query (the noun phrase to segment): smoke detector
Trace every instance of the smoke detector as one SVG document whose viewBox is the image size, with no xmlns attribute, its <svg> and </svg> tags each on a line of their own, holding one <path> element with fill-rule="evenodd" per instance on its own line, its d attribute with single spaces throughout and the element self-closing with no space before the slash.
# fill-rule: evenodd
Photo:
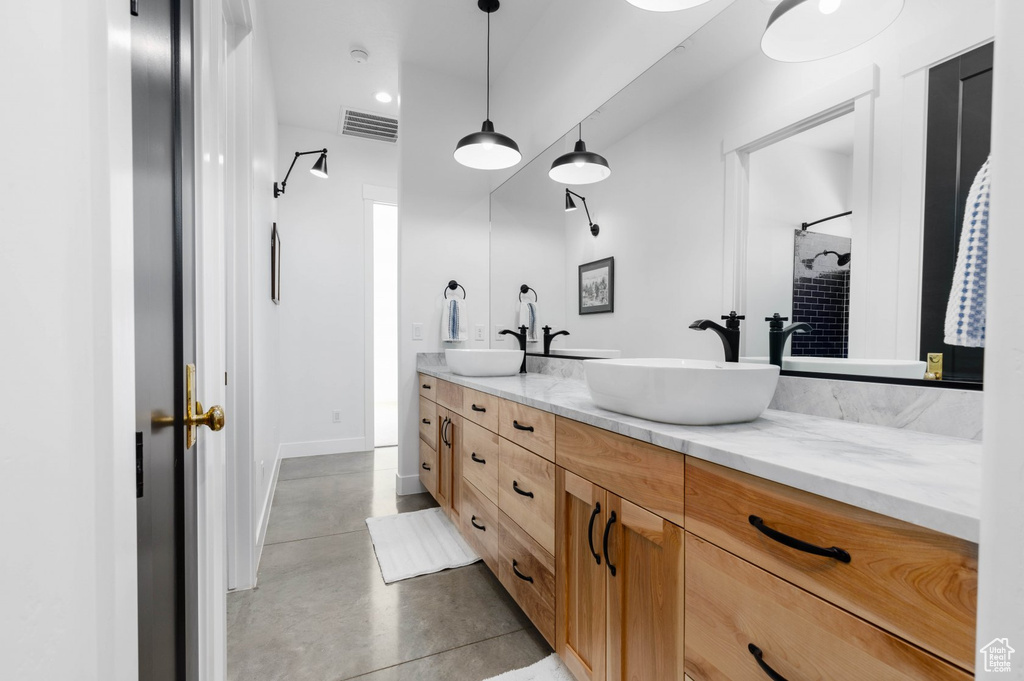
<svg viewBox="0 0 1024 681">
<path fill-rule="evenodd" d="M 350 53 L 350 58 L 358 64 L 362 64 L 367 62 L 369 58 L 368 52 L 362 49 L 353 49 Z"/>
</svg>

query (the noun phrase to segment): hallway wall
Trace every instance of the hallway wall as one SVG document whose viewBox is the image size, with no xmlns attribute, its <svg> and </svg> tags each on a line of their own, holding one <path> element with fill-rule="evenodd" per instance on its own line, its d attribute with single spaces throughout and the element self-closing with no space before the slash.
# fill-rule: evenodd
<svg viewBox="0 0 1024 681">
<path fill-rule="evenodd" d="M 281 181 L 296 151 L 328 148 L 329 179 L 315 178 L 308 171 L 317 158 L 313 155 L 300 157 L 289 180 L 286 194 L 276 199 L 279 232 L 282 240 L 281 339 L 278 361 L 282 375 L 280 399 L 282 458 L 361 451 L 370 447 L 372 433 L 366 433 L 365 360 L 367 269 L 365 232 L 363 186 L 397 187 L 398 152 L 395 145 L 284 125 L 278 127 L 278 151 L 274 179 Z M 340 411 L 340 422 L 332 422 L 333 411 Z"/>
</svg>

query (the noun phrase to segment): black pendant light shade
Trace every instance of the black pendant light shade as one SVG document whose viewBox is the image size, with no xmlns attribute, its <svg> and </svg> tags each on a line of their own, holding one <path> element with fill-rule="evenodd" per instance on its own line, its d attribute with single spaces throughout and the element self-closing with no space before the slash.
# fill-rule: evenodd
<svg viewBox="0 0 1024 681">
<path fill-rule="evenodd" d="M 905 0 L 782 0 L 772 12 L 761 42 L 762 51 L 767 57 L 784 62 L 806 62 L 837 55 L 863 44 L 885 30 L 902 12 Z"/>
<path fill-rule="evenodd" d="M 582 139 L 580 124 L 580 137 L 576 143 L 573 152 L 567 153 L 560 156 L 553 162 L 549 172 L 549 177 L 556 182 L 563 184 L 578 185 L 595 183 L 603 180 L 610 176 L 611 170 L 607 161 L 602 155 L 587 151 L 585 143 Z"/>
<path fill-rule="evenodd" d="M 500 0 L 478 0 L 477 4 L 480 10 L 487 14 L 487 75 L 486 98 L 486 117 L 480 132 L 474 132 L 462 138 L 458 143 L 454 153 L 455 160 L 462 165 L 475 169 L 492 170 L 509 168 L 519 163 L 522 158 L 518 145 L 508 136 L 495 132 L 493 124 L 489 116 L 489 99 L 490 15 L 500 8 Z"/>
<path fill-rule="evenodd" d="M 315 176 L 322 178 L 328 178 L 327 156 L 327 152 L 323 151 L 310 171 Z"/>
</svg>

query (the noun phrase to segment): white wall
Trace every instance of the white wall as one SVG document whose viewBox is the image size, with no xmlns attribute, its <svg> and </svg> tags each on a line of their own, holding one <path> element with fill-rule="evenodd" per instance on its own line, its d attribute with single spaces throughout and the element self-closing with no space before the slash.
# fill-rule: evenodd
<svg viewBox="0 0 1024 681">
<path fill-rule="evenodd" d="M 997 637 L 1007 637 L 1016 651 L 1011 674 L 984 674 L 978 657 L 978 678 L 1024 679 L 1024 582 L 1021 575 L 1024 555 L 1024 459 L 1021 455 L 1019 423 L 1024 406 L 1024 274 L 1016 256 L 1024 247 L 1024 234 L 1019 227 L 1024 221 L 1024 194 L 1019 190 L 1024 183 L 1024 129 L 1020 124 L 1020 112 L 1024 106 L 1024 28 L 1024 4 L 1016 0 L 998 0 L 994 73 L 994 106 L 992 148 L 992 199 L 990 216 L 989 271 L 984 419 L 984 442 L 977 648 Z"/>
<path fill-rule="evenodd" d="M 24 680 L 79 679 L 86 681 L 126 681 L 137 678 L 137 586 L 134 457 L 134 375 L 132 157 L 129 12 L 121 0 L 58 0 L 44 5 L 5 3 L 0 11 L 0 58 L 11 66 L 1 78 L 6 105 L 0 115 L 5 134 L 0 149 L 6 162 L 0 170 L 0 192 L 4 205 L 4 245 L 0 252 L 0 278 L 5 294 L 0 301 L 0 353 L 8 359 L 0 405 L 0 517 L 4 525 L 0 580 L 0 658 L 5 678 Z"/>
<path fill-rule="evenodd" d="M 399 253 L 400 262 L 399 381 L 399 466 L 397 486 L 400 495 L 422 491 L 418 478 L 418 450 L 416 353 L 441 351 L 440 322 L 444 286 L 453 278 L 467 290 L 467 313 L 470 328 L 478 324 L 489 325 L 489 276 L 488 173 L 463 167 L 451 157 L 458 139 L 479 128 L 480 84 L 458 80 L 403 61 L 401 76 L 402 108 L 399 148 Z M 424 341 L 411 341 L 412 323 L 424 324 Z M 448 345 L 487 348 L 487 340 Z"/>
<path fill-rule="evenodd" d="M 276 361 L 282 373 L 280 404 L 282 457 L 363 451 L 372 444 L 372 433 L 366 432 L 365 337 L 367 271 L 365 238 L 363 185 L 396 187 L 398 150 L 390 144 L 283 125 L 279 127 L 276 178 L 280 182 L 296 152 L 328 148 L 329 179 L 314 178 L 308 171 L 317 158 L 313 155 L 299 158 L 288 182 L 287 193 L 277 199 L 278 227 L 282 242 L 281 343 Z M 334 424 L 331 412 L 340 410 L 341 420 Z"/>
</svg>

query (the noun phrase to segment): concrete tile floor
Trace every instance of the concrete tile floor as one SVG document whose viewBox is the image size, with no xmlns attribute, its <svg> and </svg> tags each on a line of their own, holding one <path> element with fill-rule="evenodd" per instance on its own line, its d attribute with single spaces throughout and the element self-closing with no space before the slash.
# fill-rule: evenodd
<svg viewBox="0 0 1024 681">
<path fill-rule="evenodd" d="M 233 681 L 338 681 L 355 678 L 379 681 L 414 679 L 418 681 L 477 681 L 538 661 L 552 651 L 483 563 L 384 586 L 364 521 L 368 517 L 418 510 L 436 505 L 430 495 L 395 497 L 396 450 L 392 448 L 363 453 L 283 460 L 274 500 L 256 589 L 228 594 L 228 680 Z"/>
</svg>

